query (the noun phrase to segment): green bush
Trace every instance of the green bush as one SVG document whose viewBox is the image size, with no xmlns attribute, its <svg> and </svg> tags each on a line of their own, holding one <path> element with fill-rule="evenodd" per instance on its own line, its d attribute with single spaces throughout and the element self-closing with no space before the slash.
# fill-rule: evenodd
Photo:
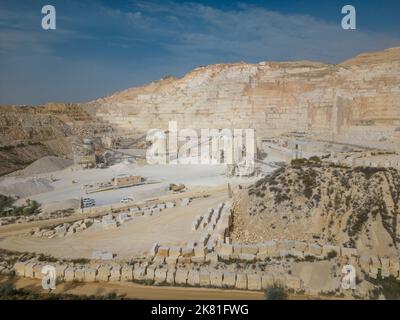
<svg viewBox="0 0 400 320">
<path fill-rule="evenodd" d="M 287 298 L 287 294 L 284 288 L 278 285 L 275 285 L 270 287 L 265 290 L 265 296 L 266 300 L 286 300 Z"/>
</svg>

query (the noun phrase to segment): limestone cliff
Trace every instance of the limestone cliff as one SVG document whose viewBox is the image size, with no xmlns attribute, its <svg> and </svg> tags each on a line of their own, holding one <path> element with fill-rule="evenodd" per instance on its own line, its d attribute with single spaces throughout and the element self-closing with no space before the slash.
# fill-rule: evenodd
<svg viewBox="0 0 400 320">
<path fill-rule="evenodd" d="M 129 89 L 86 104 L 86 110 L 100 117 L 119 129 L 129 132 L 144 132 L 151 128 L 167 128 L 168 120 L 177 120 L 179 128 L 214 128 L 227 127 L 256 129 L 258 139 L 290 132 L 304 132 L 313 134 L 320 139 L 371 145 L 377 147 L 383 144 L 391 148 L 399 148 L 400 138 L 400 47 L 378 52 L 363 54 L 337 65 L 330 65 L 306 61 L 277 63 L 273 62 L 264 62 L 257 64 L 236 63 L 232 64 L 221 64 L 198 68 L 179 79 L 169 77 L 142 87 Z"/>
</svg>

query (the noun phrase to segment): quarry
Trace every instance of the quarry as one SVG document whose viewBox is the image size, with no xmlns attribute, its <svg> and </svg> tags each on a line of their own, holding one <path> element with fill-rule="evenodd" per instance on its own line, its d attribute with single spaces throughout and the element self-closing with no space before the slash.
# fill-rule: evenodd
<svg viewBox="0 0 400 320">
<path fill-rule="evenodd" d="M 136 283 L 148 286 L 184 287 L 245 291 L 262 291 L 274 286 L 281 286 L 293 294 L 315 297 L 356 298 L 392 298 L 385 290 L 390 285 L 400 283 L 400 92 L 400 47 L 378 52 L 366 53 L 336 65 L 305 61 L 220 64 L 195 69 L 181 78 L 168 77 L 141 87 L 133 88 L 81 104 L 51 103 L 39 106 L 0 106 L 0 274 L 41 280 L 41 267 L 54 264 L 58 282 L 103 283 Z M 146 134 L 157 127 L 165 138 L 172 132 L 171 120 L 198 135 L 204 127 L 221 133 L 223 128 L 254 131 L 253 148 L 246 143 L 240 150 L 244 154 L 254 149 L 254 170 L 249 170 L 244 163 L 202 162 L 201 150 L 217 145 L 216 157 L 233 158 L 233 148 L 224 149 L 223 141 L 177 139 L 175 149 L 163 149 L 162 158 L 176 160 L 182 147 L 183 161 L 154 163 L 145 156 L 155 143 Z M 357 289 L 348 291 L 342 288 L 343 268 L 346 264 L 354 266 L 357 274 Z M 170 139 L 162 145 L 169 146 Z"/>
</svg>

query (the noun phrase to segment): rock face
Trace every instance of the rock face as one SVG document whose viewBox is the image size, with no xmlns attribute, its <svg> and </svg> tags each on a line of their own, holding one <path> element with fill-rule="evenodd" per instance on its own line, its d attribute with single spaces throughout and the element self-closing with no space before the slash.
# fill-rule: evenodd
<svg viewBox="0 0 400 320">
<path fill-rule="evenodd" d="M 361 254 L 397 256 L 400 243 L 400 197 L 400 171 L 392 168 L 344 167 L 332 164 L 294 161 L 289 165 L 258 181 L 247 190 L 242 190 L 237 196 L 234 213 L 232 239 L 241 242 L 249 242 L 256 243 L 273 239 L 288 239 L 315 242 L 321 245 L 329 244 L 352 248 L 356 247 Z M 316 243 L 314 247 L 310 247 L 314 254 L 320 254 L 322 249 Z M 342 255 L 351 255 L 351 250 L 343 250 Z M 294 246 L 300 248 L 301 244 L 293 241 Z M 335 247 L 331 247 L 330 251 L 335 251 Z"/>
<path fill-rule="evenodd" d="M 304 132 L 317 134 L 322 139 L 363 144 L 377 144 L 386 139 L 399 139 L 400 115 L 400 48 L 393 48 L 380 52 L 364 54 L 337 65 L 330 65 L 305 61 L 280 63 L 264 62 L 257 64 L 236 63 L 232 64 L 221 64 L 198 68 L 179 79 L 169 77 L 140 88 L 129 89 L 87 104 L 86 110 L 102 118 L 117 128 L 131 132 L 145 132 L 149 129 L 160 128 L 167 129 L 169 120 L 177 120 L 179 128 L 220 128 L 222 122 L 226 127 L 237 128 L 255 128 L 258 139 L 289 132 Z"/>
<path fill-rule="evenodd" d="M 103 133 L 110 131 L 110 128 L 88 114 L 80 105 L 72 104 L 53 103 L 34 107 L 0 106 L 0 175 L 2 175 L 22 168 L 36 160 L 45 156 L 54 155 L 70 156 L 72 152 L 72 145 L 75 137 L 94 137 Z"/>
</svg>

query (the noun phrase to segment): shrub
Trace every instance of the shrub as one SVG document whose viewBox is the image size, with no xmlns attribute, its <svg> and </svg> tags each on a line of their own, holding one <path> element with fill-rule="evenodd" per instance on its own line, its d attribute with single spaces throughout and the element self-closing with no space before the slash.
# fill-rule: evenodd
<svg viewBox="0 0 400 320">
<path fill-rule="evenodd" d="M 278 285 L 275 285 L 270 287 L 265 290 L 265 296 L 266 300 L 286 300 L 287 298 L 287 294 L 284 288 Z"/>
</svg>

